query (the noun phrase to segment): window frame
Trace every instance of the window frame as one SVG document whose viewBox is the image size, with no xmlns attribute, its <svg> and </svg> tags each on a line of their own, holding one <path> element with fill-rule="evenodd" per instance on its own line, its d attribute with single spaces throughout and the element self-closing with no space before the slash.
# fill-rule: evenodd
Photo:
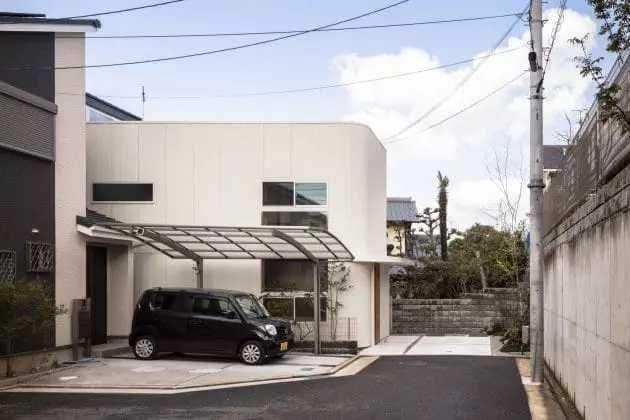
<svg viewBox="0 0 630 420">
<path fill-rule="evenodd" d="M 153 309 L 157 309 L 168 312 L 182 314 L 186 314 L 190 315 L 192 310 L 192 299 L 187 295 L 183 293 L 174 292 L 170 291 L 163 291 L 157 290 L 153 295 L 150 300 L 150 304 Z M 184 300 L 184 310 L 182 311 L 170 309 L 165 309 L 162 307 L 163 299 L 159 306 L 156 306 L 156 301 L 159 295 L 170 295 L 181 296 Z"/>
<path fill-rule="evenodd" d="M 264 209 L 279 209 L 276 211 L 291 211 L 287 209 L 315 209 L 319 210 L 327 208 L 329 201 L 329 184 L 327 181 L 303 180 L 296 181 L 284 180 L 262 180 L 261 202 Z M 293 204 L 264 204 L 264 183 L 286 184 L 293 183 Z M 325 193 L 325 204 L 309 205 L 311 204 L 297 204 L 297 184 L 321 184 L 325 185 L 326 192 Z"/>
<path fill-rule="evenodd" d="M 190 311 L 191 316 L 200 316 L 209 317 L 217 319 L 226 320 L 240 319 L 239 312 L 229 298 L 225 297 L 209 295 L 193 295 L 190 304 Z M 219 301 L 225 301 L 228 305 L 228 309 L 235 313 L 236 318 L 229 318 L 224 316 L 208 314 L 200 313 L 194 311 L 194 305 L 196 299 L 209 299 L 207 300 L 215 299 Z"/>
<path fill-rule="evenodd" d="M 130 182 L 120 181 L 116 181 L 108 182 L 103 181 L 99 182 L 90 182 L 90 202 L 93 204 L 155 204 L 155 183 L 151 181 L 136 181 Z M 151 184 L 152 188 L 152 201 L 100 201 L 94 199 L 94 184 L 121 185 Z"/>
<path fill-rule="evenodd" d="M 278 227 L 311 227 L 307 225 L 289 224 L 269 224 L 263 223 L 263 218 L 265 213 L 318 213 L 325 217 L 325 226 L 323 229 L 328 230 L 329 218 L 327 211 L 320 211 L 307 209 L 297 208 L 292 208 L 292 210 L 282 210 L 270 209 L 265 207 L 261 212 L 261 226 Z"/>
<path fill-rule="evenodd" d="M 285 318 L 294 321 L 300 321 L 313 322 L 315 318 L 296 317 L 296 311 L 297 307 L 296 300 L 301 298 L 303 299 L 308 298 L 313 299 L 313 296 L 309 296 L 309 292 L 299 291 L 293 292 L 265 292 L 265 296 L 262 299 L 264 303 L 267 299 L 284 299 L 292 301 L 293 315 L 291 318 Z M 328 318 L 328 301 L 329 297 L 327 292 L 322 291 L 320 297 L 320 322 L 327 322 Z M 265 309 L 269 310 L 265 305 Z M 275 316 L 273 312 L 271 316 Z"/>
</svg>

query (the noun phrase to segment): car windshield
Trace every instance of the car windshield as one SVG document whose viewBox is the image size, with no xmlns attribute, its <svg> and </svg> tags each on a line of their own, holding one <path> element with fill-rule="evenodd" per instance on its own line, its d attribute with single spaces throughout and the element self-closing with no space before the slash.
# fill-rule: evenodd
<svg viewBox="0 0 630 420">
<path fill-rule="evenodd" d="M 247 318 L 251 319 L 264 318 L 268 318 L 270 315 L 264 306 L 260 304 L 258 300 L 254 296 L 250 295 L 236 295 L 235 299 L 237 303 L 245 314 Z"/>
</svg>

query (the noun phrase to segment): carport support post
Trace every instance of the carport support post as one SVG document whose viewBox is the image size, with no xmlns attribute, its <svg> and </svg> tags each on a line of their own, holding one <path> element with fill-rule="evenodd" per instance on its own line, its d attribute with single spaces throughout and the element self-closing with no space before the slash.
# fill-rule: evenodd
<svg viewBox="0 0 630 420">
<path fill-rule="evenodd" d="M 196 267 L 197 283 L 197 287 L 199 288 L 203 288 L 204 273 L 203 268 L 204 270 L 203 263 L 203 259 L 200 258 L 196 260 Z"/>
<path fill-rule="evenodd" d="M 314 297 L 314 354 L 318 355 L 321 354 L 320 329 L 320 303 L 321 305 L 320 297 L 321 293 L 320 276 L 320 272 L 319 261 L 314 261 L 313 264 Z"/>
</svg>

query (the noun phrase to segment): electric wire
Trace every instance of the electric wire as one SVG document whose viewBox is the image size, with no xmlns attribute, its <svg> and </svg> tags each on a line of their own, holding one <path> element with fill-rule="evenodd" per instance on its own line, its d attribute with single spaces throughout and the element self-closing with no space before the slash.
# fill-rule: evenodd
<svg viewBox="0 0 630 420">
<path fill-rule="evenodd" d="M 397 137 L 411 128 L 415 126 L 424 120 L 439 108 L 447 101 L 480 69 L 487 59 L 487 58 L 481 61 L 476 67 L 471 68 L 470 72 L 444 97 L 430 109 L 420 117 L 415 120 L 404 128 L 398 131 L 382 140 L 383 142 L 387 142 L 387 141 Z M 529 2 L 528 0 L 527 5 L 498 41 L 493 47 L 489 53 L 494 53 L 503 42 L 510 34 L 521 19 L 521 18 L 529 9 Z"/>
<path fill-rule="evenodd" d="M 182 55 L 150 59 L 91 65 L 55 67 L 55 70 L 79 69 L 86 68 L 97 68 L 116 67 L 169 61 L 171 61 L 216 54 L 231 51 L 239 50 L 256 46 L 268 44 L 310 33 L 373 15 L 388 10 L 406 3 L 412 0 L 401 0 L 380 8 L 356 16 L 318 27 L 300 32 L 260 41 L 225 48 Z M 51 70 L 50 66 L 49 68 L 20 68 L 2 69 L 5 70 Z"/>
<path fill-rule="evenodd" d="M 497 93 L 506 88 L 518 80 L 529 71 L 528 70 L 521 73 L 516 77 L 505 83 L 499 87 L 478 100 L 473 103 L 442 120 L 431 125 L 430 126 L 411 135 L 393 140 L 388 142 L 384 142 L 383 144 L 387 145 L 395 143 L 404 140 L 412 138 L 414 136 L 421 134 L 434 128 L 460 115 L 470 109 L 476 106 Z"/>
<path fill-rule="evenodd" d="M 198 96 L 147 96 L 147 99 L 211 99 L 232 98 L 247 97 L 264 96 L 285 94 L 305 92 L 322 90 L 349 86 L 370 83 L 404 77 L 423 73 L 451 67 L 480 60 L 488 57 L 501 55 L 519 50 L 524 46 L 517 47 L 489 55 L 458 61 L 446 64 L 403 73 L 384 76 L 370 79 L 366 79 L 349 82 L 316 86 L 292 89 L 256 92 L 249 92 L 229 94 Z M 95 95 L 101 98 L 134 99 L 138 99 L 138 96 Z M 63 94 L 74 95 L 73 93 L 58 92 L 58 94 Z"/>
</svg>

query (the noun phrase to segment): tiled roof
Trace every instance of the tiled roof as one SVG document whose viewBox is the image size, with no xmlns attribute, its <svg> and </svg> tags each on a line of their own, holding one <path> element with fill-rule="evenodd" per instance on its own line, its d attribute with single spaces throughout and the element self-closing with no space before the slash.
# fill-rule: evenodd
<svg viewBox="0 0 630 420">
<path fill-rule="evenodd" d="M 387 221 L 395 222 L 399 221 L 414 222 L 418 221 L 417 213 L 418 214 L 415 201 L 408 197 L 404 198 L 398 197 L 387 197 Z"/>
<path fill-rule="evenodd" d="M 562 160 L 563 160 L 566 148 L 565 146 L 553 145 L 543 145 L 543 168 L 547 170 L 557 170 L 562 169 Z"/>
<path fill-rule="evenodd" d="M 81 215 L 76 216 L 76 220 L 77 224 L 87 227 L 91 227 L 98 223 L 114 223 L 118 222 L 118 221 L 110 217 L 89 209 L 86 209 L 86 216 L 79 216 Z"/>
<path fill-rule="evenodd" d="M 92 26 L 97 29 L 101 27 L 100 21 L 96 19 L 82 19 L 62 18 L 58 19 L 52 18 L 46 18 L 45 14 L 16 13 L 6 12 L 0 12 L 0 24 L 44 24 L 67 25 L 79 25 Z"/>
</svg>

